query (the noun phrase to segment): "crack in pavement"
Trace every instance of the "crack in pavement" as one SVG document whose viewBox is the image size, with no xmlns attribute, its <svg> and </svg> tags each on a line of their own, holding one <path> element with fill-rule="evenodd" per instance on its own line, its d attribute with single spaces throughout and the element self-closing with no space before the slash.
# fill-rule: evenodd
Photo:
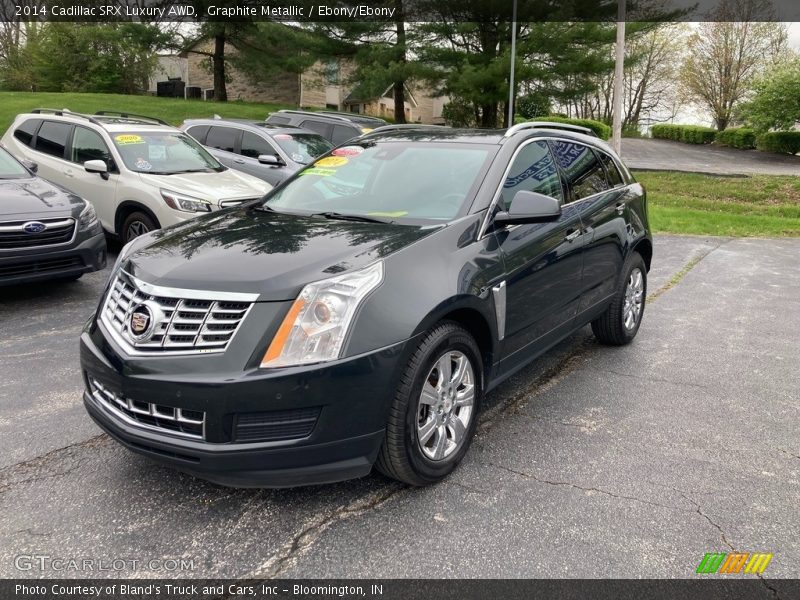
<svg viewBox="0 0 800 600">
<path fill-rule="evenodd" d="M 482 464 L 500 469 L 524 478 L 533 480 L 548 485 L 560 487 L 567 487 L 587 492 L 595 492 L 615 498 L 629 500 L 648 505 L 666 509 L 684 512 L 692 512 L 684 508 L 657 503 L 632 496 L 617 494 L 600 488 L 592 487 L 585 487 L 569 482 L 544 479 L 530 473 L 521 471 L 499 464 L 487 462 Z"/>
<path fill-rule="evenodd" d="M 0 469 L 0 495 L 9 491 L 14 487 L 21 484 L 34 482 L 66 475 L 78 469 L 87 459 L 80 459 L 75 463 L 62 470 L 57 469 L 59 462 L 69 458 L 70 453 L 74 450 L 96 446 L 110 439 L 105 433 L 100 435 L 56 449 L 38 457 L 10 465 Z M 51 472 L 41 472 L 49 469 Z"/>
<path fill-rule="evenodd" d="M 712 253 L 724 245 L 731 242 L 734 238 L 719 241 L 717 245 L 692 257 L 680 270 L 673 274 L 670 279 L 656 290 L 646 297 L 646 302 L 653 303 L 661 295 L 678 285 L 687 274 L 703 260 Z"/>
<path fill-rule="evenodd" d="M 380 507 L 400 493 L 411 488 L 403 484 L 398 483 L 389 485 L 379 492 L 365 498 L 358 498 L 348 505 L 339 507 L 316 517 L 292 537 L 283 547 L 281 551 L 269 558 L 264 564 L 248 573 L 243 579 L 270 579 L 278 577 L 296 563 L 297 559 L 306 554 L 329 527 L 336 523 L 365 513 Z"/>
<path fill-rule="evenodd" d="M 717 388 L 704 385 L 690 383 L 688 382 L 677 382 L 666 379 L 649 377 L 630 373 L 621 372 L 610 369 L 601 369 L 587 365 L 587 370 L 603 374 L 613 374 L 618 376 L 631 378 L 645 382 L 658 383 L 664 383 L 678 387 L 690 387 L 705 390 L 711 389 L 716 390 Z"/>
</svg>

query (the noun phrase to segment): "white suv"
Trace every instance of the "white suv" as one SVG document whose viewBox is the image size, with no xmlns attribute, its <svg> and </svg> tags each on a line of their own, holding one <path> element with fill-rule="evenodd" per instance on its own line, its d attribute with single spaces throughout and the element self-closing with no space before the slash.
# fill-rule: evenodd
<svg viewBox="0 0 800 600">
<path fill-rule="evenodd" d="M 38 172 L 42 177 L 62 186 L 91 202 L 105 230 L 120 237 L 124 243 L 146 232 L 183 221 L 198 215 L 260 197 L 272 187 L 260 179 L 223 166 L 192 138 L 161 120 L 134 114 L 103 111 L 91 116 L 65 110 L 37 109 L 18 116 L 2 138 L 2 142 L 14 155 L 38 163 Z"/>
</svg>

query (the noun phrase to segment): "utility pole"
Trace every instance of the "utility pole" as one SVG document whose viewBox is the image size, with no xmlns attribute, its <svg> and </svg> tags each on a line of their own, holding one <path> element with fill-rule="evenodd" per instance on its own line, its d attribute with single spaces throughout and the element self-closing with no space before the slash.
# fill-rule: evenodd
<svg viewBox="0 0 800 600">
<path fill-rule="evenodd" d="M 517 0 L 513 0 L 512 17 L 511 59 L 510 70 L 509 89 L 508 112 L 508 128 L 512 127 L 514 123 L 515 88 L 515 71 L 516 49 L 517 17 Z"/>
<path fill-rule="evenodd" d="M 619 154 L 621 150 L 622 128 L 622 102 L 624 78 L 625 34 L 626 0 L 618 0 L 618 12 L 615 53 L 616 53 L 613 97 L 612 110 L 612 145 L 615 151 Z"/>
</svg>

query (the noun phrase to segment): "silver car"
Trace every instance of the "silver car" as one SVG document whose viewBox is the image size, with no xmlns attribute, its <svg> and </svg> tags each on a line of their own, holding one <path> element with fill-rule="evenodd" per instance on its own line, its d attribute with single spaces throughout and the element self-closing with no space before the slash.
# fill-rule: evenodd
<svg viewBox="0 0 800 600">
<path fill-rule="evenodd" d="M 316 133 L 299 127 L 270 125 L 263 121 L 252 120 L 212 118 L 185 120 L 180 128 L 203 145 L 220 162 L 224 165 L 262 179 L 274 186 L 282 182 L 298 170 L 332 148 L 332 144 Z"/>
</svg>

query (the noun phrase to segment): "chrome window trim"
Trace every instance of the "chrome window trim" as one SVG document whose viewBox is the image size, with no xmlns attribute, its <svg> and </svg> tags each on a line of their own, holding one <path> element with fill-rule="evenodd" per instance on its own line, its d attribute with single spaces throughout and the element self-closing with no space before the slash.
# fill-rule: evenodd
<svg viewBox="0 0 800 600">
<path fill-rule="evenodd" d="M 489 219 L 501 196 L 504 183 L 513 164 L 521 150 L 529 144 L 534 142 L 550 140 L 581 144 L 593 150 L 598 148 L 583 141 L 573 139 L 554 136 L 542 136 L 528 139 L 523 141 L 513 154 L 504 172 L 493 199 L 488 207 L 477 236 L 478 242 L 486 236 L 489 224 Z M 569 202 L 562 200 L 562 206 L 568 205 L 572 206 L 582 203 L 608 191 L 619 188 L 615 187 Z M 623 187 L 627 187 L 632 182 L 626 182 Z M 616 164 L 618 164 L 614 157 L 609 154 Z M 520 226 L 514 224 L 514 228 Z"/>
<path fill-rule="evenodd" d="M 36 251 L 45 248 L 51 248 L 65 246 L 73 244 L 77 236 L 79 224 L 75 218 L 69 217 L 55 223 L 47 223 L 45 218 L 41 220 L 31 219 L 25 222 L 34 221 L 41 222 L 49 226 L 64 226 L 71 222 L 73 223 L 73 230 L 72 237 L 67 241 L 54 244 L 48 244 L 28 247 L 8 248 L 0 248 L 0 252 L 9 251 L 19 252 L 20 251 Z M 7 231 L 18 231 L 25 232 L 21 225 L 17 228 L 11 227 L 0 227 L 0 232 Z"/>
</svg>

